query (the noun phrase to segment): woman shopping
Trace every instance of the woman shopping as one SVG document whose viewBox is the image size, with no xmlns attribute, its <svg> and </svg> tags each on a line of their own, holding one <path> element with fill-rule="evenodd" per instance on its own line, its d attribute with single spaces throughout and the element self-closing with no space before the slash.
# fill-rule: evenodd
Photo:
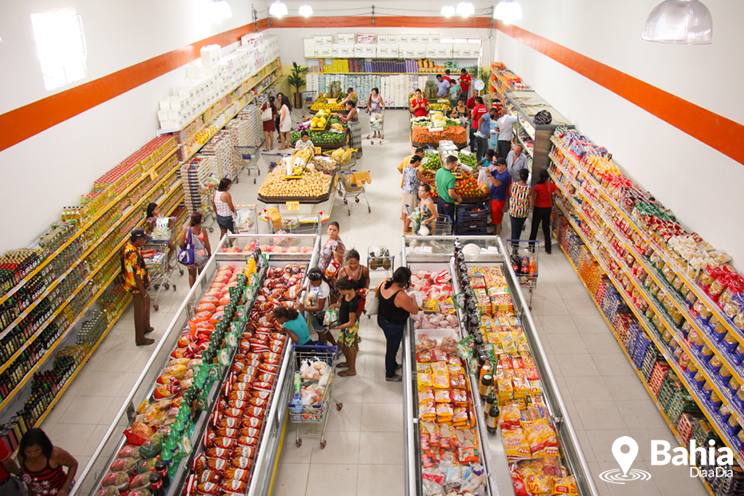
<svg viewBox="0 0 744 496">
<path fill-rule="evenodd" d="M 292 340 L 295 345 L 304 345 L 311 344 L 307 323 L 305 318 L 301 316 L 297 310 L 281 305 L 272 310 L 275 321 Z"/>
<path fill-rule="evenodd" d="M 537 233 L 541 222 L 544 235 L 545 250 L 547 254 L 551 254 L 551 243 L 550 224 L 552 212 L 553 200 L 553 196 L 557 189 L 556 185 L 549 181 L 549 175 L 547 170 L 541 170 L 539 179 L 532 191 L 530 202 L 533 209 L 533 216 L 529 240 L 536 240 Z"/>
<path fill-rule="evenodd" d="M 151 235 L 157 226 L 157 222 L 160 217 L 159 206 L 155 203 L 149 203 L 146 210 L 145 231 L 148 235 Z M 168 239 L 168 257 L 169 269 L 173 257 L 175 253 L 175 245 L 172 240 Z M 172 217 L 168 219 L 167 224 L 169 231 L 175 218 Z"/>
<path fill-rule="evenodd" d="M 279 113 L 280 121 L 279 129 L 281 145 L 279 149 L 290 149 L 289 140 L 289 135 L 291 128 L 291 106 L 288 97 L 284 95 L 282 95 L 281 105 Z"/>
<path fill-rule="evenodd" d="M 20 441 L 18 456 L 22 472 L 22 477 L 28 489 L 30 496 L 67 496 L 73 484 L 78 466 L 77 460 L 65 450 L 54 446 L 49 438 L 43 430 L 36 428 L 32 428 L 25 433 Z"/>
<path fill-rule="evenodd" d="M 417 209 L 418 212 L 417 227 L 412 234 L 423 236 L 435 233 L 436 222 L 439 217 L 436 205 L 431 197 L 431 185 L 424 183 L 419 186 L 418 194 L 419 196 L 419 205 Z"/>
<path fill-rule="evenodd" d="M 521 238 L 521 233 L 529 215 L 530 205 L 530 187 L 527 181 L 530 172 L 526 169 L 521 169 L 519 172 L 520 181 L 512 183 L 510 190 L 509 211 L 511 226 L 511 239 L 518 240 Z"/>
<path fill-rule="evenodd" d="M 235 234 L 233 215 L 236 210 L 229 192 L 232 182 L 230 178 L 222 178 L 213 199 L 217 223 L 220 228 L 220 240 L 228 232 Z"/>
<path fill-rule="evenodd" d="M 356 375 L 356 371 L 355 366 L 359 340 L 358 336 L 359 324 L 359 317 L 361 314 L 361 308 L 359 305 L 359 298 L 352 282 L 347 279 L 342 279 L 337 282 L 337 288 L 341 294 L 341 300 L 332 307 L 338 308 L 338 322 L 331 328 L 340 330 L 338 342 L 339 349 L 344 355 L 347 361 L 337 364 L 338 368 L 349 368 L 345 371 L 339 372 L 339 375 L 344 377 Z"/>
<path fill-rule="evenodd" d="M 347 111 L 347 115 L 338 114 L 339 120 L 347 124 L 349 128 L 349 147 L 357 150 L 356 154 L 356 158 L 362 158 L 362 137 L 361 123 L 358 118 L 358 112 L 355 100 L 349 100 L 344 104 Z"/>
<path fill-rule="evenodd" d="M 404 224 L 404 234 L 411 234 L 409 214 L 415 210 L 418 206 L 419 202 L 417 195 L 420 184 L 429 182 L 420 169 L 422 158 L 418 155 L 413 155 L 409 164 L 403 171 L 403 180 L 401 200 L 401 211 Z"/>
<path fill-rule="evenodd" d="M 401 380 L 401 376 L 396 373 L 398 366 L 396 362 L 396 355 L 400 346 L 406 324 L 411 314 L 416 315 L 419 310 L 416 301 L 405 292 L 410 287 L 411 271 L 406 267 L 400 267 L 394 271 L 392 279 L 388 279 L 379 286 L 376 292 L 376 296 L 379 300 L 379 306 L 377 322 L 384 333 L 387 341 L 385 360 L 385 380 L 389 382 L 397 382 Z"/>
<path fill-rule="evenodd" d="M 299 304 L 298 310 L 310 313 L 310 323 L 314 329 L 318 334 L 321 341 L 328 341 L 335 345 L 335 340 L 328 332 L 326 337 L 323 325 L 324 317 L 324 313 L 330 297 L 330 286 L 327 281 L 321 270 L 317 268 L 313 268 L 308 271 L 306 276 L 308 281 L 305 300 Z"/>
<path fill-rule="evenodd" d="M 274 103 L 274 97 L 272 96 L 263 105 L 261 109 L 262 113 L 262 121 L 265 138 L 264 149 L 268 152 L 274 148 L 273 137 L 273 133 L 276 129 L 275 124 L 275 119 L 277 112 Z M 269 110 L 271 114 L 268 119 L 265 119 L 265 115 Z"/>
<path fill-rule="evenodd" d="M 466 105 L 465 99 L 461 97 L 457 101 L 456 105 L 453 109 L 451 113 L 451 118 L 459 121 L 462 127 L 466 128 L 469 118 L 469 110 Z"/>
<path fill-rule="evenodd" d="M 339 235 L 339 226 L 338 222 L 334 221 L 328 224 L 327 231 L 328 239 L 320 250 L 320 255 L 318 263 L 318 268 L 328 277 L 332 277 L 334 281 L 338 270 L 343 262 L 343 258 L 345 250 L 345 246 Z M 328 267 L 336 265 L 329 272 Z"/>
<path fill-rule="evenodd" d="M 193 247 L 194 253 L 193 265 L 188 266 L 189 276 L 189 284 L 192 288 L 197 277 L 208 260 L 211 255 L 211 249 L 208 236 L 202 228 L 202 223 L 203 217 L 201 213 L 197 212 L 191 215 L 190 226 L 186 227 L 181 235 L 178 243 L 181 249 L 186 249 L 189 239 Z"/>
<path fill-rule="evenodd" d="M 367 109 L 370 114 L 370 125 L 373 132 L 372 134 L 372 138 L 378 138 L 383 139 L 382 130 L 382 114 L 385 109 L 383 98 L 379 94 L 379 89 L 375 87 L 372 90 L 367 100 Z M 370 139 L 370 135 L 368 135 L 366 139 Z M 380 123 L 378 124 L 372 124 L 374 123 Z"/>
<path fill-rule="evenodd" d="M 350 249 L 346 256 L 346 264 L 339 270 L 336 282 L 345 279 L 351 282 L 360 299 L 359 316 L 364 312 L 366 301 L 366 293 L 369 287 L 370 281 L 369 269 L 360 263 L 360 254 L 356 249 Z"/>
</svg>

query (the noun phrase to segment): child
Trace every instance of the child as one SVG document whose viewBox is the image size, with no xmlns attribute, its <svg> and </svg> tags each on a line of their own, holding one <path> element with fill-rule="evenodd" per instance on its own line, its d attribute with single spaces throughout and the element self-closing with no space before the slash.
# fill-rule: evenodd
<svg viewBox="0 0 744 496">
<path fill-rule="evenodd" d="M 420 203 L 418 208 L 420 216 L 418 220 L 419 225 L 416 234 L 423 236 L 434 233 L 436 221 L 439 216 L 437 210 L 436 205 L 431 198 L 431 186 L 425 183 L 420 185 L 418 193 L 420 198 Z"/>
<path fill-rule="evenodd" d="M 283 306 L 278 306 L 273 311 L 276 323 L 280 325 L 296 345 L 305 345 L 311 343 L 309 332 L 306 320 L 301 316 L 297 310 Z"/>
<path fill-rule="evenodd" d="M 307 273 L 307 292 L 306 303 L 300 303 L 298 310 L 302 311 L 306 311 L 310 313 L 310 323 L 318 334 L 319 340 L 329 343 L 334 346 L 336 345 L 335 338 L 323 328 L 324 314 L 327 302 L 330 298 L 330 287 L 321 270 L 317 268 L 312 268 Z"/>
<path fill-rule="evenodd" d="M 338 324 L 333 328 L 341 330 L 338 340 L 339 349 L 344 355 L 347 361 L 336 365 L 340 368 L 348 368 L 348 370 L 340 372 L 339 375 L 344 377 L 356 375 L 355 362 L 358 349 L 358 330 L 359 298 L 355 291 L 353 282 L 346 279 L 341 279 L 337 281 L 336 286 L 342 296 L 341 300 L 333 306 L 339 307 Z"/>
</svg>

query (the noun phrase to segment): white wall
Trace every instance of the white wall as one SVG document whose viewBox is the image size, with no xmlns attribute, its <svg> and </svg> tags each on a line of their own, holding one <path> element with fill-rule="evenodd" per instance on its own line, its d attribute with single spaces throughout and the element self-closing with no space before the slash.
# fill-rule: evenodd
<svg viewBox="0 0 744 496">
<path fill-rule="evenodd" d="M 503 62 L 593 141 L 607 147 L 626 174 L 675 212 L 685 227 L 698 233 L 715 246 L 730 252 L 740 269 L 744 268 L 744 231 L 736 227 L 736 220 L 744 210 L 744 196 L 740 193 L 744 178 L 744 166 L 564 66 L 499 32 L 495 44 L 495 59 Z M 714 18 L 714 44 L 707 46 L 678 46 L 642 42 L 640 37 L 646 17 L 657 2 L 641 0 L 627 0 L 623 2 L 598 2 L 590 0 L 564 0 L 560 4 L 529 0 L 520 0 L 524 10 L 524 20 L 515 23 L 520 27 L 608 65 L 716 113 L 738 122 L 744 122 L 744 102 L 732 93 L 744 75 L 744 67 L 730 58 L 744 40 L 738 21 L 744 17 L 744 3 L 721 0 L 704 0 Z"/>
<path fill-rule="evenodd" d="M 156 136 L 158 102 L 169 94 L 170 88 L 185 77 L 185 69 L 180 68 L 158 78 L 0 152 L 0 196 L 7 223 L 4 235 L 0 240 L 0 252 L 28 245 L 54 221 L 58 220 L 62 205 L 77 204 L 80 195 L 89 192 L 94 180 Z M 206 0 L 174 0 L 111 2 L 96 0 L 76 0 L 71 4 L 54 0 L 38 0 L 23 2 L 2 2 L 0 9 L 0 59 L 4 68 L 13 67 L 12 78 L 6 71 L 0 81 L 0 112 L 6 112 L 53 94 L 45 90 L 35 48 L 29 15 L 71 6 L 82 16 L 88 51 L 88 77 L 74 84 L 81 84 L 216 34 L 251 23 L 250 3 L 232 1 L 233 18 L 216 23 L 205 22 L 196 9 Z"/>
</svg>

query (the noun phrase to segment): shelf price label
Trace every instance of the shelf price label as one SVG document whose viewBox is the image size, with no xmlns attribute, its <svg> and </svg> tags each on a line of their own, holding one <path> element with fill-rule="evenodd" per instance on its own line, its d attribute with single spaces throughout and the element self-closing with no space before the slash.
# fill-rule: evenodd
<svg viewBox="0 0 744 496">
<path fill-rule="evenodd" d="M 442 127 L 432 127 L 428 129 L 430 130 L 428 131 L 433 132 L 440 132 L 444 130 L 444 128 Z"/>
<path fill-rule="evenodd" d="M 288 211 L 297 211 L 300 209 L 300 205 L 299 201 L 287 201 L 286 203 L 286 207 Z"/>
</svg>

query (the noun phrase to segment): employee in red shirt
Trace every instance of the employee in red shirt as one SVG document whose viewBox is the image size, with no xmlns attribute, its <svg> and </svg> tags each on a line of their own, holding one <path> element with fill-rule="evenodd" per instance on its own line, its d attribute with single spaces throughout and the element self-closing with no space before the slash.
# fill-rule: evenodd
<svg viewBox="0 0 744 496">
<path fill-rule="evenodd" d="M 530 203 L 533 208 L 533 216 L 530 236 L 529 240 L 536 240 L 538 229 L 541 221 L 543 230 L 546 254 L 551 254 L 550 220 L 552 211 L 553 199 L 553 195 L 557 190 L 556 185 L 549 181 L 549 175 L 547 170 L 541 170 L 538 182 L 532 190 Z"/>
<path fill-rule="evenodd" d="M 428 115 L 429 103 L 427 99 L 423 97 L 421 89 L 416 89 L 414 98 L 411 101 L 411 110 L 414 114 L 414 117 L 424 117 Z"/>
<path fill-rule="evenodd" d="M 461 71 L 460 82 L 460 87 L 463 95 L 468 95 L 469 88 L 472 82 L 472 77 L 468 74 L 467 70 L 463 68 Z"/>
<path fill-rule="evenodd" d="M 446 71 L 445 69 L 445 74 L 443 77 L 443 79 L 449 82 L 451 86 L 452 82 L 451 76 L 451 72 L 448 68 Z"/>
<path fill-rule="evenodd" d="M 483 101 L 482 97 L 478 96 L 479 97 L 475 97 L 475 105 L 471 112 L 471 121 L 470 140 L 471 152 L 475 153 L 476 151 L 477 142 L 474 135 L 478 128 L 480 120 L 480 117 L 484 114 L 488 113 L 488 110 Z"/>
<path fill-rule="evenodd" d="M 26 487 L 20 479 L 11 475 L 21 476 L 21 470 L 12 457 L 12 453 L 3 440 L 0 439 L 0 495 L 5 496 L 25 496 L 27 493 Z"/>
</svg>

